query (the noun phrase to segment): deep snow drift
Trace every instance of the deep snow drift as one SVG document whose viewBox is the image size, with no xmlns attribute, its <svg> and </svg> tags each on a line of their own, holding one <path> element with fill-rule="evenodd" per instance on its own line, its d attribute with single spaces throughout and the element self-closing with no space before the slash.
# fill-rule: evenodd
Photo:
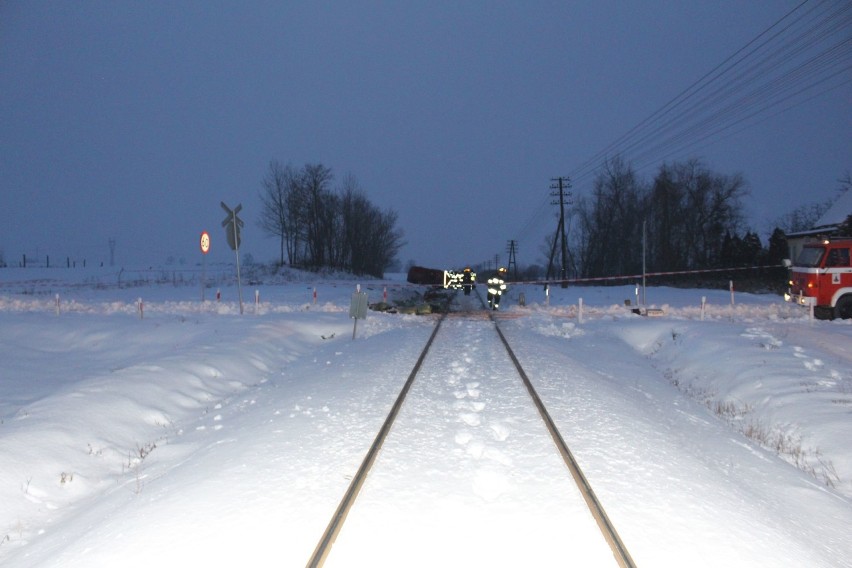
<svg viewBox="0 0 852 568">
<path fill-rule="evenodd" d="M 352 340 L 349 297 L 360 282 L 372 301 L 411 296 L 421 290 L 399 281 L 320 280 L 296 272 L 244 286 L 245 311 L 241 316 L 235 288 L 221 282 L 221 302 L 184 276 L 121 285 L 109 270 L 0 270 L 0 559 L 2 566 L 174 566 L 212 561 L 259 566 L 304 566 L 438 318 L 370 312 Z M 541 286 L 514 285 L 497 320 L 639 566 L 850 566 L 852 555 L 852 415 L 852 321 L 809 321 L 806 313 L 773 295 L 736 294 L 705 290 L 648 289 L 648 305 L 662 310 L 658 317 L 635 316 L 623 303 L 636 298 L 634 286 L 552 288 L 546 300 Z M 330 555 L 328 565 L 415 565 L 419 566 L 614 565 L 522 387 L 500 355 L 493 326 L 481 313 L 447 319 L 377 464 Z M 475 296 L 457 301 L 475 309 Z"/>
</svg>

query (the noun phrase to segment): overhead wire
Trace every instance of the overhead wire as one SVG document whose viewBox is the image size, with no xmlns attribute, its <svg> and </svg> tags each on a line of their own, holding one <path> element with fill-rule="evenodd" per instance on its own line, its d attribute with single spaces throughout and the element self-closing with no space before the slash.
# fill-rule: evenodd
<svg viewBox="0 0 852 568">
<path fill-rule="evenodd" d="M 597 169 L 605 158 L 614 154 L 622 153 L 626 147 L 630 147 L 636 143 L 630 141 L 638 137 L 645 138 L 659 130 L 659 126 L 655 127 L 650 133 L 643 133 L 643 129 L 654 121 L 672 112 L 691 98 L 707 84 L 712 82 L 725 73 L 730 67 L 725 66 L 780 24 L 809 1 L 806 0 L 786 14 L 774 24 L 687 87 L 657 110 L 618 138 L 585 161 L 573 173 L 577 179 Z"/>
<path fill-rule="evenodd" d="M 766 112 L 791 97 L 814 88 L 852 68 L 849 64 L 836 70 L 837 63 L 844 61 L 834 54 L 826 51 L 812 60 L 742 94 L 722 107 L 698 119 L 683 130 L 673 132 L 669 137 L 661 139 L 632 157 L 633 161 L 641 161 L 649 156 L 658 156 L 671 147 L 678 148 L 692 147 L 698 142 L 704 141 L 749 117 Z M 825 69 L 831 72 L 826 76 L 818 75 L 810 69 L 806 69 L 804 65 L 812 66 L 819 65 L 818 71 Z M 845 46 L 835 46 L 834 51 L 842 48 L 847 52 L 846 59 L 852 52 L 852 41 L 848 41 Z M 809 77 L 809 82 L 801 86 L 802 77 Z"/>
<path fill-rule="evenodd" d="M 775 34 L 766 41 L 754 47 L 748 52 L 712 77 L 712 83 L 707 83 L 662 113 L 669 116 L 662 122 L 633 137 L 612 150 L 610 155 L 630 156 L 630 152 L 641 146 L 646 146 L 650 142 L 662 147 L 661 140 L 671 144 L 698 131 L 710 121 L 706 117 L 708 112 L 714 112 L 713 119 L 717 120 L 724 117 L 724 113 L 736 110 L 737 106 L 729 104 L 719 110 L 718 105 L 723 104 L 745 88 L 769 74 L 774 67 L 768 67 L 767 62 L 774 60 L 790 61 L 787 51 L 791 45 L 801 42 L 801 36 L 794 39 L 785 46 L 771 54 L 770 59 L 765 58 L 754 65 L 755 69 L 748 69 L 736 77 L 732 78 L 707 94 L 708 89 L 745 62 L 747 57 L 753 57 L 764 47 L 779 35 Z M 599 162 L 577 174 L 576 179 L 592 176 L 596 168 L 600 166 Z M 697 99 L 699 92 L 706 93 L 686 107 L 675 112 L 675 108 L 683 106 L 687 99 Z M 788 31 L 790 25 L 780 31 Z M 607 157 L 601 155 L 598 159 L 602 160 Z M 818 30 L 811 30 L 812 35 Z M 681 136 L 675 139 L 676 133 Z"/>
<path fill-rule="evenodd" d="M 636 168 L 641 170 L 660 161 L 664 161 L 689 149 L 699 147 L 708 139 L 724 133 L 726 135 L 716 140 L 717 141 L 738 134 L 756 125 L 781 115 L 794 108 L 804 103 L 819 97 L 827 92 L 838 89 L 852 82 L 852 77 L 806 98 L 785 106 L 774 113 L 766 115 L 764 109 L 757 110 L 746 116 L 738 123 L 724 125 L 715 130 L 704 135 L 681 147 L 673 149 L 662 155 L 649 158 L 643 162 L 639 162 Z M 805 89 L 789 95 L 784 99 L 775 102 L 775 107 L 802 93 Z M 754 118 L 763 115 L 760 120 L 754 120 L 745 124 L 743 122 Z M 833 78 L 833 76 L 820 82 Z M 740 127 L 735 130 L 730 129 Z M 852 69 L 850 66 L 847 71 Z"/>
<path fill-rule="evenodd" d="M 604 162 L 615 157 L 621 157 L 639 171 L 658 162 L 719 140 L 721 136 L 730 136 L 848 84 L 851 79 L 847 76 L 852 69 L 852 2 L 844 0 L 840 2 L 804 0 L 774 23 L 640 122 L 571 171 L 569 177 L 575 187 L 591 180 Z M 540 226 L 551 202 L 549 194 L 536 208 L 517 234 L 523 238 Z"/>
<path fill-rule="evenodd" d="M 670 144 L 691 136 L 712 124 L 726 120 L 732 121 L 737 119 L 737 114 L 750 105 L 762 105 L 764 109 L 772 107 L 772 99 L 778 96 L 781 88 L 787 88 L 795 82 L 812 75 L 817 82 L 823 58 L 840 48 L 845 47 L 848 52 L 850 42 L 847 40 L 829 48 L 811 59 L 777 77 L 771 77 L 770 72 L 778 68 L 780 63 L 786 63 L 789 59 L 786 47 L 765 58 L 732 79 L 731 83 L 723 85 L 697 102 L 693 106 L 674 117 L 665 125 L 667 129 L 659 128 L 648 135 L 645 139 L 655 139 L 656 146 L 661 146 L 665 143 Z M 765 77 L 770 77 L 767 83 L 758 83 L 757 87 L 741 96 L 741 92 Z M 672 131 L 677 132 L 661 142 L 659 138 Z M 626 155 L 636 144 L 623 150 Z M 811 34 L 819 33 L 819 29 L 813 29 Z M 755 72 L 759 65 L 763 68 Z M 679 127 L 680 123 L 688 126 Z M 801 41 L 801 35 L 796 41 Z"/>
</svg>

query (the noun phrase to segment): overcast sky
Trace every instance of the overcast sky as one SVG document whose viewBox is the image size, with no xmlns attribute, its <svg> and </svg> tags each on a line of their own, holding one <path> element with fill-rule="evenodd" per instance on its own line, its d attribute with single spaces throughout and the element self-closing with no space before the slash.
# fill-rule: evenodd
<svg viewBox="0 0 852 568">
<path fill-rule="evenodd" d="M 295 166 L 318 162 L 332 169 L 338 182 L 351 173 L 375 206 L 396 211 L 407 242 L 399 261 L 443 268 L 505 257 L 509 239 L 517 240 L 519 264 L 539 262 L 544 235 L 556 229 L 555 207 L 549 205 L 551 177 L 572 176 L 575 196 L 589 194 L 593 177 L 587 165 L 613 144 L 649 180 L 662 162 L 697 157 L 718 174 L 743 174 L 750 186 L 746 217 L 764 239 L 774 220 L 801 204 L 836 198 L 837 180 L 852 168 L 852 2 L 811 0 L 763 39 L 778 38 L 667 114 L 653 115 L 797 7 L 800 0 L 669 0 L 346 2 L 220 2 L 2 1 L 0 13 L 0 248 L 11 265 L 24 255 L 107 263 L 114 238 L 116 266 L 139 267 L 173 258 L 191 265 L 200 263 L 199 234 L 206 229 L 212 236 L 211 262 L 234 259 L 224 240 L 220 202 L 243 205 L 243 252 L 262 262 L 276 259 L 277 242 L 257 229 L 261 183 L 271 159 Z M 795 51 L 794 33 L 806 39 L 810 28 L 817 40 Z M 771 65 L 772 57 L 786 50 L 783 65 Z M 620 138 L 642 123 L 636 140 Z"/>
</svg>

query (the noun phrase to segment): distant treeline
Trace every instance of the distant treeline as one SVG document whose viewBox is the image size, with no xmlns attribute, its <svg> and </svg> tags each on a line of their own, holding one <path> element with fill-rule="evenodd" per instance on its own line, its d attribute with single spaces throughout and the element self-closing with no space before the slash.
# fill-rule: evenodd
<svg viewBox="0 0 852 568">
<path fill-rule="evenodd" d="M 259 225 L 266 233 L 280 240 L 280 262 L 311 269 L 329 268 L 379 277 L 392 265 L 399 250 L 404 244 L 403 233 L 397 226 L 397 212 L 377 208 L 369 201 L 353 176 L 345 176 L 338 187 L 332 187 L 334 177 L 331 169 L 320 164 L 306 164 L 298 169 L 290 165 L 284 166 L 273 160 L 262 182 L 261 200 L 262 207 Z"/>
<path fill-rule="evenodd" d="M 702 282 L 735 276 L 763 280 L 768 287 L 782 285 L 786 272 L 780 266 L 789 253 L 784 229 L 776 225 L 765 247 L 758 235 L 745 224 L 742 201 L 749 192 L 742 175 L 727 176 L 713 172 L 697 160 L 662 165 L 651 182 L 642 181 L 629 164 L 617 158 L 606 162 L 595 177 L 592 194 L 579 199 L 575 208 L 574 233 L 571 240 L 568 273 L 574 278 L 592 278 L 642 274 L 644 253 L 645 272 L 683 272 L 746 267 L 768 267 L 746 273 L 739 271 L 674 276 L 656 279 L 674 283 L 687 281 Z M 787 229 L 799 230 L 808 228 L 827 207 L 827 203 L 817 207 L 799 208 L 784 219 L 800 226 Z M 548 252 L 553 250 L 553 236 L 545 246 Z"/>
</svg>

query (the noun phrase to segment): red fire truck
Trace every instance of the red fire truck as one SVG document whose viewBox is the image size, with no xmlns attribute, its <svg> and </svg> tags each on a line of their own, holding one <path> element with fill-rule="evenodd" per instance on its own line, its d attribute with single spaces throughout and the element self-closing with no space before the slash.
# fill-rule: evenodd
<svg viewBox="0 0 852 568">
<path fill-rule="evenodd" d="M 796 261 L 790 265 L 789 290 L 784 299 L 802 305 L 814 307 L 814 314 L 818 319 L 852 318 L 852 237 L 836 237 L 805 244 Z"/>
</svg>

